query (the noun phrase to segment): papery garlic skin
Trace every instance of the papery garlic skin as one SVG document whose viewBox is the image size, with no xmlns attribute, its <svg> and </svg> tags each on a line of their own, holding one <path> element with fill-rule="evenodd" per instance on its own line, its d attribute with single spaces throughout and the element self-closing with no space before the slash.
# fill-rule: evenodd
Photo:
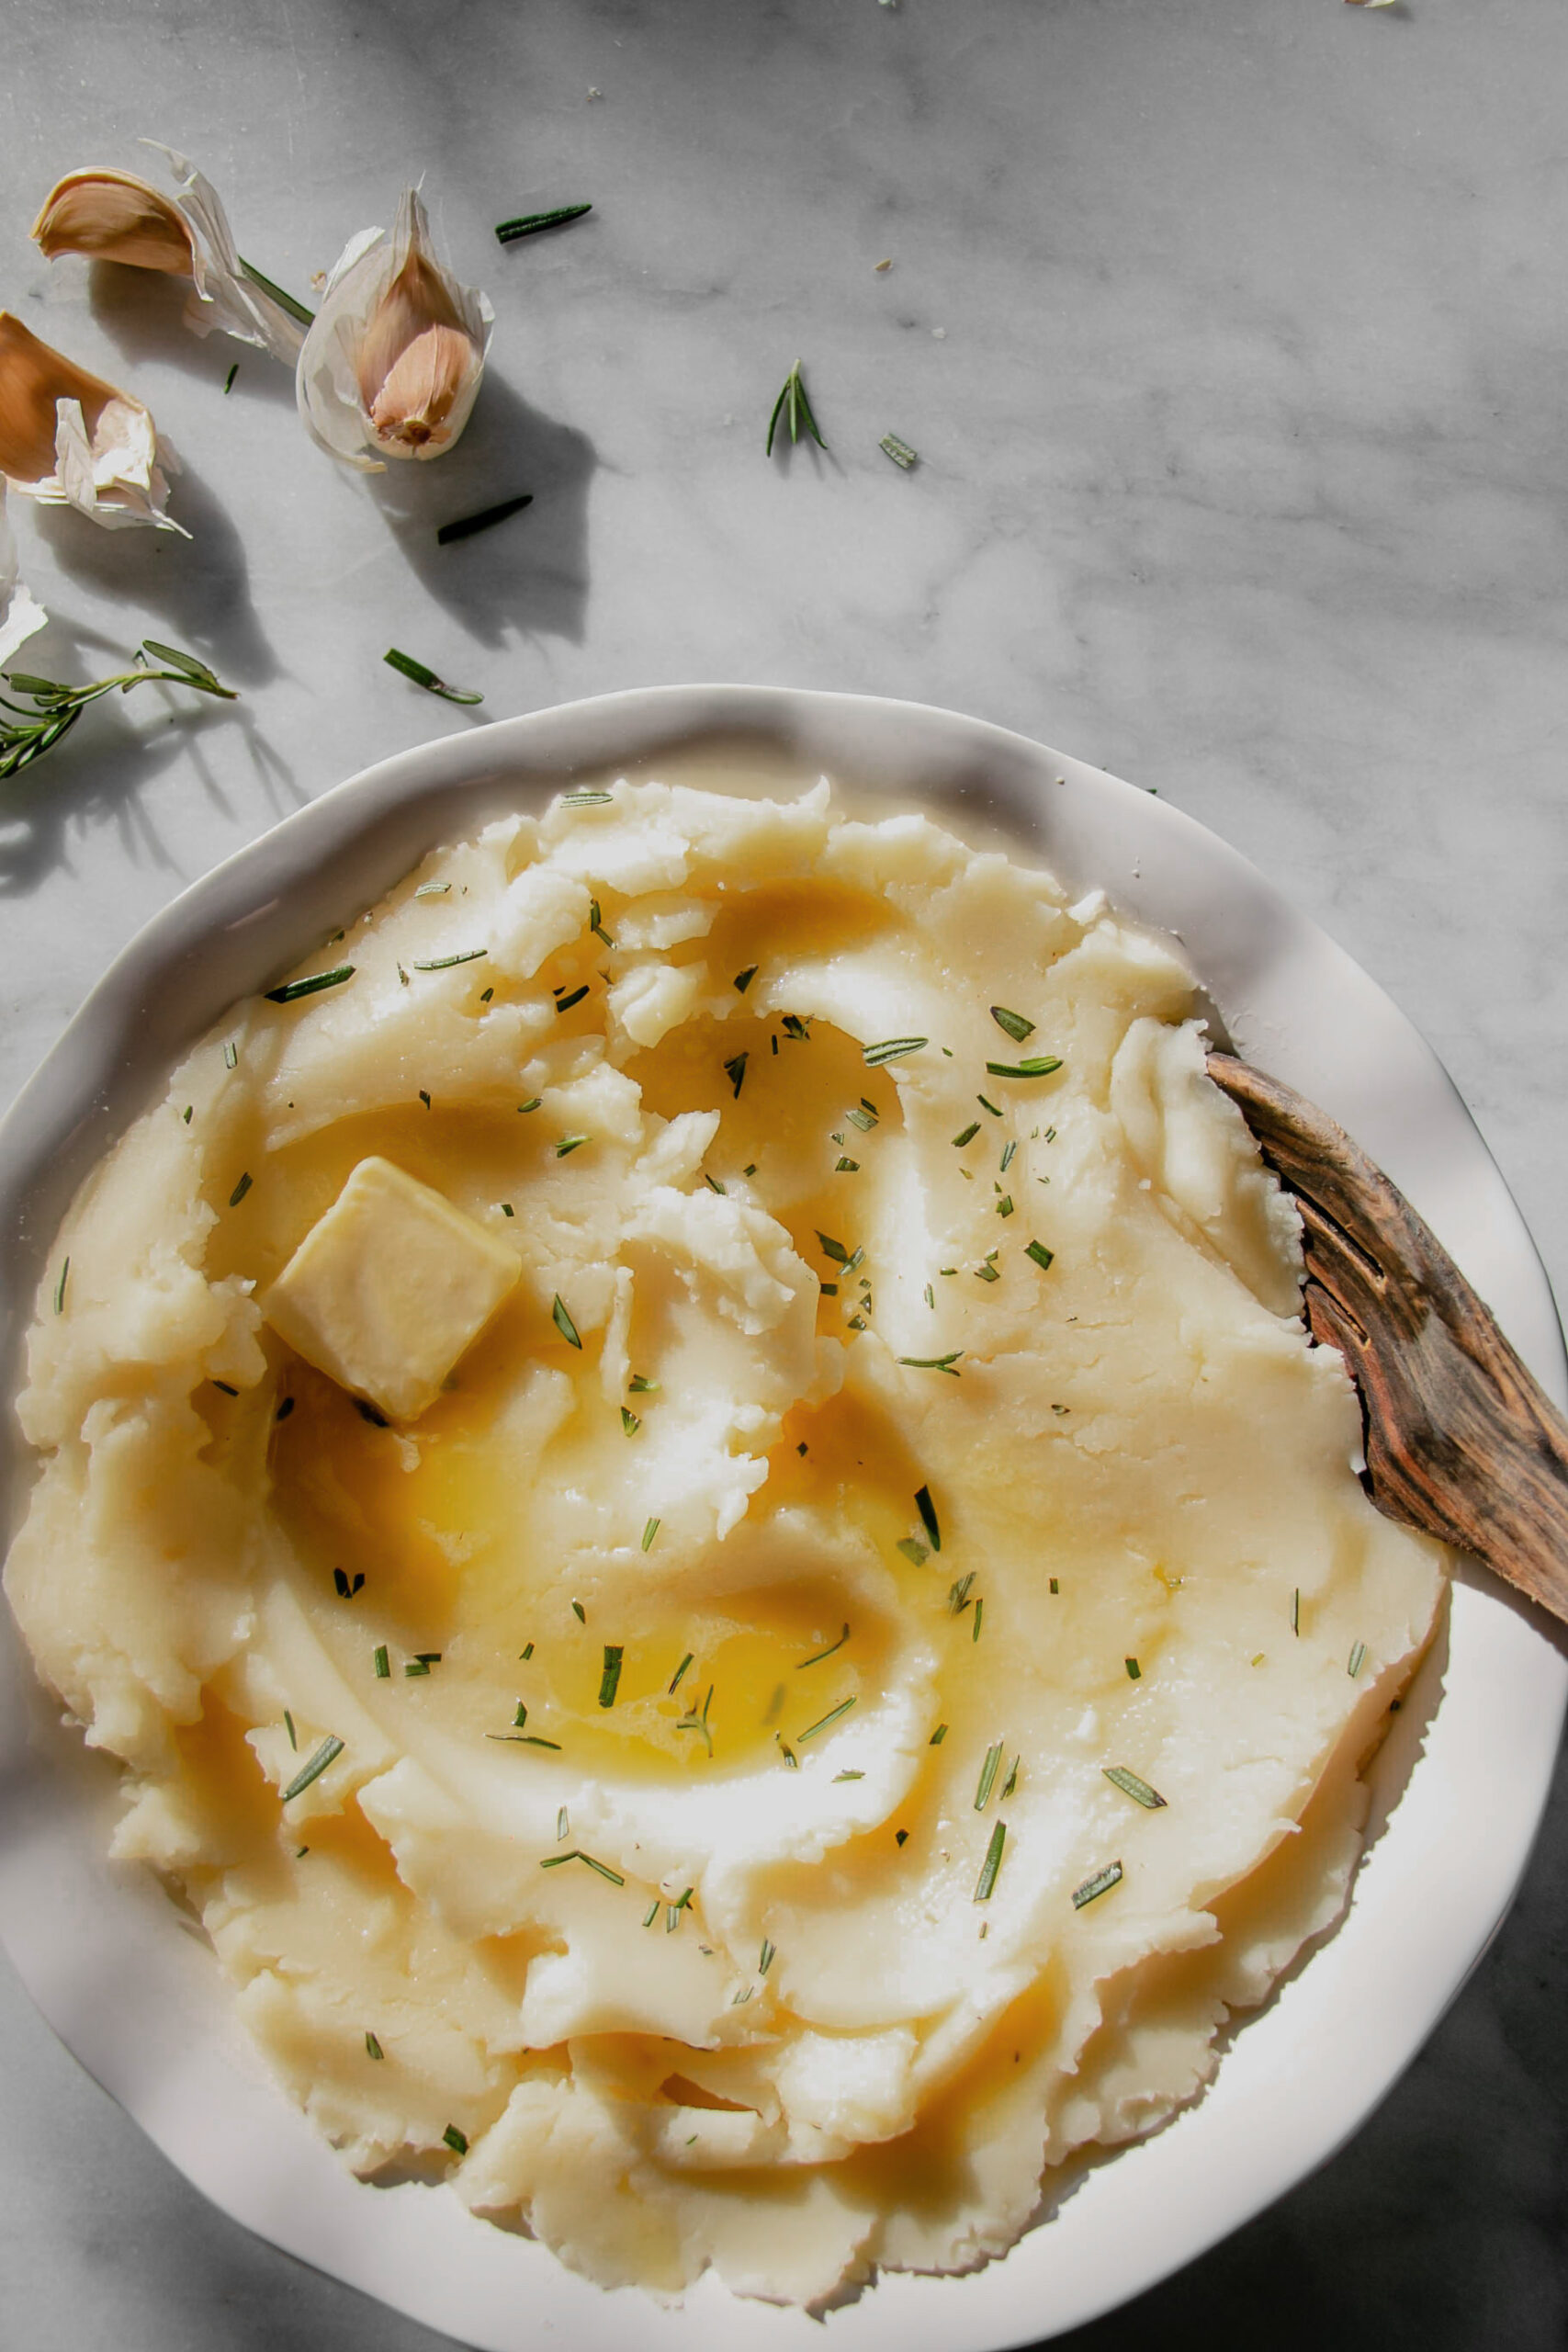
<svg viewBox="0 0 1568 2352">
<path fill-rule="evenodd" d="M 47 197 L 29 234 L 48 260 L 72 254 L 190 278 L 196 274 L 192 235 L 175 205 L 144 181 L 111 166 L 80 168 L 60 180 Z"/>
<path fill-rule="evenodd" d="M 384 458 L 430 458 L 453 446 L 464 429 L 479 388 L 494 316 L 485 295 L 462 284 L 437 261 L 430 243 L 427 217 L 417 190 L 405 190 L 391 237 L 379 228 L 362 232 L 348 244 L 329 277 L 320 311 L 299 354 L 296 381 L 299 412 L 314 440 L 340 460 L 362 471 L 384 471 Z"/>
<path fill-rule="evenodd" d="M 265 349 L 286 365 L 295 365 L 304 340 L 304 329 L 244 277 L 223 204 L 213 186 L 187 157 L 154 141 L 141 141 L 165 157 L 177 185 L 175 200 L 193 237 L 195 293 L 186 308 L 185 322 L 201 336 L 217 330 Z"/>
<path fill-rule="evenodd" d="M 47 504 L 69 504 L 107 529 L 143 525 L 190 537 L 165 511 L 169 472 L 178 470 L 177 460 L 142 403 L 88 372 L 37 337 L 11 313 L 0 311 L 0 472 L 16 492 Z"/>
<path fill-rule="evenodd" d="M 22 644 L 47 624 L 48 615 L 19 579 L 19 566 L 15 535 L 6 511 L 4 488 L 0 485 L 0 669 L 12 660 Z"/>
</svg>

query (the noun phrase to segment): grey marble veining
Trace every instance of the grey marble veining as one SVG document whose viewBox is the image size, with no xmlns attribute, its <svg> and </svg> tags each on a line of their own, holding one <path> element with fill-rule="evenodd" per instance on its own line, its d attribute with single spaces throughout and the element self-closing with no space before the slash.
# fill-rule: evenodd
<svg viewBox="0 0 1568 2352">
<path fill-rule="evenodd" d="M 486 695 L 486 718 L 626 684 L 704 677 L 841 687 L 942 702 L 1023 729 L 1151 786 L 1234 841 L 1326 926 L 1425 1027 L 1479 1117 L 1562 1293 L 1568 1278 L 1562 919 L 1568 591 L 1567 16 L 1555 0 L 468 0 L 437 10 L 401 0 L 62 0 L 11 17 L 0 119 L 0 297 L 40 334 L 146 399 L 186 463 L 173 502 L 190 545 L 14 509 L 27 577 L 56 617 L 27 659 L 84 676 L 150 631 L 201 650 L 244 699 L 171 715 L 152 693 L 96 713 L 0 809 L 4 995 L 0 1094 L 12 1093 L 116 949 L 175 889 L 338 777 L 465 719 L 380 665 L 392 643 Z M 1519 1906 L 1426 2054 L 1365 2132 L 1316 2179 L 1138 2306 L 1066 2340 L 1089 2351 L 1133 2342 L 1555 2348 L 1566 2334 L 1568 1809 L 1562 1789 Z M 172 289 L 37 256 L 25 231 L 53 176 L 86 160 L 134 164 L 141 133 L 185 147 L 220 186 L 249 256 L 298 290 L 420 173 L 443 245 L 499 312 L 490 378 L 466 440 L 438 464 L 357 483 L 307 445 L 286 373 L 259 355 L 185 334 Z M 432 2352 L 436 2339 L 275 2254 L 208 2211 L 56 2047 L 8 1976 L 0 1979 L 0 2342 L 152 2352 L 326 2345 Z M 829 449 L 762 459 L 767 410 L 798 354 Z M 526 488 L 529 513 L 490 537 L 438 550 L 434 524 Z M 502 253 L 494 220 L 586 196 L 590 220 Z M 875 447 L 891 429 L 922 453 L 906 478 Z"/>
</svg>

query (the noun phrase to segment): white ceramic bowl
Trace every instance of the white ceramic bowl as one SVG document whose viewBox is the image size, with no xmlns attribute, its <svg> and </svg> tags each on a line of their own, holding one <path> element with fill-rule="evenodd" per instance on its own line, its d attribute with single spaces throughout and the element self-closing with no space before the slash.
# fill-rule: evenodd
<svg viewBox="0 0 1568 2352">
<path fill-rule="evenodd" d="M 1357 1136 L 1427 1216 L 1548 1389 L 1565 1396 L 1562 1343 L 1546 1280 L 1512 1200 L 1446 1075 L 1418 1035 L 1366 976 L 1232 850 L 1159 799 L 1017 736 L 951 713 L 862 697 L 721 687 L 637 691 L 542 712 L 408 752 L 332 790 L 177 899 L 120 956 L 0 1125 L 4 1377 L 8 1396 L 44 1253 L 76 1183 L 150 1097 L 166 1067 L 236 999 L 272 979 L 402 875 L 424 851 L 511 805 L 535 806 L 569 780 L 656 775 L 676 760 L 717 781 L 736 751 L 799 789 L 823 772 L 846 790 L 893 804 L 917 797 L 949 812 L 961 831 L 998 830 L 1062 876 L 1183 935 L 1237 1049 L 1318 1102 Z M 1234 2229 L 1321 2162 L 1361 2123 L 1421 2044 L 1495 1932 L 1522 1871 L 1547 1792 L 1568 1681 L 1568 1662 L 1507 1597 L 1461 1573 L 1448 1631 L 1376 1765 L 1375 1836 L 1346 1919 L 1236 2034 L 1210 2092 L 1163 2131 L 1101 2163 L 1004 2260 L 964 2278 L 886 2278 L 824 2322 L 836 2343 L 910 2352 L 974 2352 L 1038 2341 L 1130 2298 Z M 0 1929 L 23 1979 L 63 2041 L 195 2185 L 259 2234 L 411 2315 L 491 2352 L 568 2340 L 583 2351 L 736 2352 L 821 2345 L 824 2323 L 730 2298 L 709 2278 L 676 2311 L 629 2290 L 607 2295 L 568 2274 L 538 2245 L 474 2221 L 446 2190 L 358 2185 L 271 2083 L 241 2034 L 212 1957 L 150 1879 L 105 1860 L 115 1770 L 59 1724 L 6 1619 L 0 1626 Z M 24 1505 L 28 1466 L 13 1430 L 5 1464 L 9 1525 Z"/>
</svg>

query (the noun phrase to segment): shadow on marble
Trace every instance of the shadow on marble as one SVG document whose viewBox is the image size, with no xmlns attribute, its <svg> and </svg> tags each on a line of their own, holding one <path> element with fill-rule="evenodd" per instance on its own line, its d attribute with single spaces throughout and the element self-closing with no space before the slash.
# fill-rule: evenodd
<svg viewBox="0 0 1568 2352">
<path fill-rule="evenodd" d="M 96 261 L 87 265 L 89 301 L 95 317 L 132 368 L 152 360 L 177 367 L 209 385 L 219 398 L 231 365 L 240 363 L 230 400 L 264 398 L 293 407 L 295 399 L 294 371 L 261 348 L 219 332 L 199 337 L 185 322 L 184 314 L 190 289 L 186 280 L 111 262 Z"/>
<path fill-rule="evenodd" d="M 229 687 L 256 688 L 277 677 L 280 668 L 251 598 L 248 564 L 238 530 L 202 477 L 186 466 L 173 483 L 169 510 L 193 536 L 187 542 L 170 533 L 134 528 L 106 531 L 66 507 L 41 506 L 36 511 L 39 526 L 62 575 L 124 604 L 128 613 L 151 610 L 157 617 L 152 631 L 201 656 Z M 141 624 L 128 623 L 128 640 L 118 650 L 129 656 L 143 632 Z"/>
<path fill-rule="evenodd" d="M 479 644 L 499 648 L 510 634 L 526 639 L 551 635 L 579 645 L 583 639 L 590 586 L 587 536 L 588 488 L 600 461 L 588 435 L 534 407 L 490 369 L 471 420 L 457 447 L 433 462 L 394 462 L 369 482 L 387 523 L 419 581 Z M 437 542 L 439 527 L 527 492 L 534 503 L 492 529 L 445 546 Z"/>
<path fill-rule="evenodd" d="M 72 857 L 71 834 L 82 825 L 115 824 L 129 864 L 166 871 L 180 887 L 191 877 L 147 810 L 145 788 L 178 763 L 186 763 L 209 805 L 232 821 L 253 817 L 258 797 L 270 825 L 304 804 L 309 797 L 263 733 L 246 703 L 226 703 L 155 685 L 136 690 L 142 712 L 141 729 L 118 695 L 88 707 L 66 739 L 37 763 L 6 783 L 0 808 L 0 899 L 26 895 Z M 53 634 L 72 643 L 75 658 L 56 666 L 93 674 L 124 665 L 125 650 L 96 632 L 53 622 Z M 146 708 L 166 695 L 166 724 L 148 727 Z"/>
</svg>

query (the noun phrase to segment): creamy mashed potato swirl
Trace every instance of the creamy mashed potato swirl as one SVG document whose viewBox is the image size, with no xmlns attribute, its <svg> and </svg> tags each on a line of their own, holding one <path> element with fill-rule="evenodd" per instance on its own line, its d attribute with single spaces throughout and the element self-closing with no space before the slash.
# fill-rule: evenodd
<svg viewBox="0 0 1568 2352">
<path fill-rule="evenodd" d="M 738 2291 L 811 2302 L 879 2265 L 959 2269 L 1009 2246 L 1071 2150 L 1134 2136 L 1201 2088 L 1217 2035 L 1343 1907 L 1365 1808 L 1358 1770 L 1434 1620 L 1442 1555 L 1374 1513 L 1352 1472 L 1359 1415 L 1339 1359 L 1303 1333 L 1296 1219 L 1204 1069 L 1192 975 L 1178 945 L 916 814 L 846 820 L 821 786 L 791 804 L 625 783 L 565 797 L 437 854 L 267 1000 L 249 1001 L 189 1056 L 73 1204 L 41 1283 L 19 1417 L 42 1466 L 6 1586 L 40 1672 L 125 1773 L 116 1854 L 154 1865 L 197 1909 L 254 2040 L 357 2171 L 428 2157 L 477 2212 L 516 2218 L 592 2278 L 677 2291 L 711 2265 Z"/>
</svg>

